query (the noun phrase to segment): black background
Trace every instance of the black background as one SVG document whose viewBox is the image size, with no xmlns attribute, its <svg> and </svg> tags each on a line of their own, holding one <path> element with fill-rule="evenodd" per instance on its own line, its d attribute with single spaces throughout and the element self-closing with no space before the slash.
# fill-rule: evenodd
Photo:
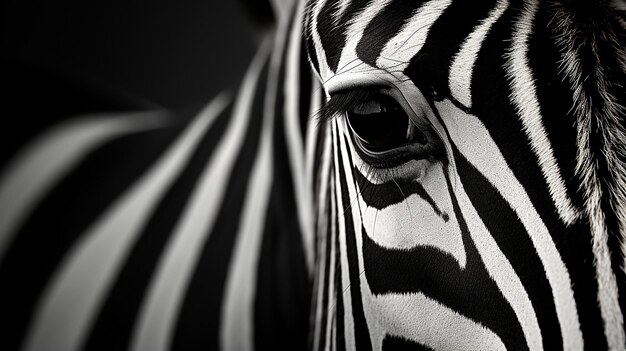
<svg viewBox="0 0 626 351">
<path fill-rule="evenodd" d="M 238 1 L 198 0 L 165 1 L 161 0 L 112 0 L 99 2 L 74 0 L 42 1 L 4 0 L 2 6 L 1 55 L 3 76 L 27 76 L 33 72 L 46 72 L 62 77 L 87 81 L 92 85 L 109 88 L 145 99 L 163 107 L 176 108 L 207 100 L 223 89 L 234 85 L 252 57 L 258 32 L 254 32 L 252 22 Z M 27 81 L 29 86 L 37 85 L 37 79 Z"/>
</svg>

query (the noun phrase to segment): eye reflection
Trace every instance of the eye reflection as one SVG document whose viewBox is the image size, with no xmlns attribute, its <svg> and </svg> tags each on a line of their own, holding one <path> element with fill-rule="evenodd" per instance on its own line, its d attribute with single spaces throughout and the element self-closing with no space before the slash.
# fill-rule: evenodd
<svg viewBox="0 0 626 351">
<path fill-rule="evenodd" d="M 402 107 L 392 97 L 382 94 L 372 94 L 366 100 L 356 104 L 347 110 L 346 114 L 349 125 L 358 144 L 368 153 L 383 153 L 412 143 L 427 144 L 427 139 L 423 132 L 413 125 L 409 117 Z"/>
</svg>

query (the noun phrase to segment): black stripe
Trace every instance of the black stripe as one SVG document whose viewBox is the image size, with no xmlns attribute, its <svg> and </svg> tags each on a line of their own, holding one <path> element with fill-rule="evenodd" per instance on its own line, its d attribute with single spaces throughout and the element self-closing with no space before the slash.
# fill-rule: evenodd
<svg viewBox="0 0 626 351">
<path fill-rule="evenodd" d="M 431 27 L 423 47 L 412 59 L 405 72 L 426 94 L 433 91 L 440 97 L 449 95 L 449 85 L 448 81 L 450 68 L 455 55 L 464 41 L 474 28 L 482 19 L 486 18 L 489 12 L 495 5 L 495 0 L 483 1 L 455 1 L 444 11 Z"/>
<path fill-rule="evenodd" d="M 619 134 L 614 130 L 626 126 L 623 109 L 614 119 L 604 112 L 610 99 L 622 107 L 626 101 L 626 90 L 623 84 L 626 79 L 626 71 L 618 54 L 615 47 L 623 48 L 625 43 L 625 28 L 614 21 L 608 14 L 604 4 L 593 2 L 577 4 L 563 4 L 563 11 L 571 14 L 576 30 L 575 34 L 567 34 L 577 52 L 577 62 L 583 79 L 577 83 L 589 100 L 589 105 L 592 110 L 589 116 L 588 147 L 592 165 L 597 175 L 597 181 L 601 189 L 602 194 L 600 207 L 604 214 L 604 222 L 608 235 L 608 248 L 611 259 L 611 268 L 616 277 L 618 301 L 623 314 L 626 310 L 626 272 L 623 268 L 624 260 L 621 242 L 620 223 L 615 209 L 626 205 L 614 189 L 624 186 L 619 178 L 618 169 L 613 164 L 626 165 L 626 140 L 618 137 L 613 140 L 608 135 L 611 130 L 615 134 Z M 617 37 L 620 33 L 622 41 L 618 42 Z"/>
<path fill-rule="evenodd" d="M 264 85 L 267 80 L 269 65 L 267 61 L 259 76 L 249 116 L 247 118 L 248 127 L 228 180 L 227 184 L 215 184 L 215 186 L 226 186 L 224 198 L 210 234 L 204 245 L 187 290 L 179 313 L 171 344 L 171 349 L 188 349 L 193 348 L 219 350 L 219 330 L 224 289 L 233 247 L 240 221 L 243 203 L 247 192 L 247 185 L 258 147 L 263 120 L 262 115 L 265 92 Z M 241 84 L 250 84 L 245 81 Z"/>
<path fill-rule="evenodd" d="M 320 73 L 320 69 L 318 60 L 315 47 L 313 41 L 312 37 L 311 35 L 307 35 L 306 40 L 306 45 L 308 57 L 314 70 Z"/>
<path fill-rule="evenodd" d="M 330 194 L 330 183 L 332 180 L 332 163 L 328 164 L 329 171 L 325 180 L 322 179 L 323 174 L 320 168 L 320 159 L 323 153 L 324 142 L 323 140 L 327 137 L 325 134 L 325 128 L 319 128 L 316 137 L 313 166 L 312 169 L 314 179 L 312 187 L 312 192 L 313 196 L 312 207 L 315 211 L 315 216 L 314 220 L 315 222 L 314 231 L 317 241 L 322 240 L 319 238 L 320 228 L 320 217 L 318 214 L 323 205 L 319 202 L 321 198 L 320 193 L 319 194 L 322 181 L 326 181 L 327 187 L 326 192 Z M 330 217 L 330 196 L 327 195 L 327 200 L 328 204 L 323 215 L 328 221 Z M 315 254 L 319 256 L 319 253 Z"/>
<path fill-rule="evenodd" d="M 276 180 L 272 188 L 272 195 L 269 205 L 258 266 L 255 308 L 255 349 L 305 349 L 306 345 L 308 329 L 308 317 L 311 289 L 298 224 L 297 216 L 294 212 L 294 207 L 289 207 L 288 202 L 283 201 L 286 197 L 291 195 L 281 188 L 285 185 Z"/>
<path fill-rule="evenodd" d="M 432 349 L 420 343 L 404 339 L 396 336 L 386 335 L 383 340 L 382 347 L 382 351 L 428 351 L 432 350 Z"/>
<path fill-rule="evenodd" d="M 415 10 L 419 8 L 424 2 L 423 0 L 415 1 L 397 0 L 393 0 L 373 18 L 364 30 L 362 38 L 357 45 L 356 50 L 357 56 L 364 62 L 376 68 L 376 62 L 386 44 L 401 31 L 407 22 L 414 14 Z"/>
<path fill-rule="evenodd" d="M 338 210 L 337 216 L 343 214 L 345 221 L 345 226 L 346 244 L 348 259 L 348 271 L 350 283 L 350 288 L 352 307 L 352 312 L 354 323 L 355 344 L 357 350 L 371 350 L 372 348 L 368 326 L 364 314 L 364 310 L 360 288 L 361 286 L 359 268 L 358 264 L 359 260 L 357 252 L 358 248 L 355 236 L 354 225 L 351 209 L 351 200 L 348 192 L 346 175 L 343 166 L 341 149 L 339 147 L 341 137 L 338 131 L 337 136 L 337 155 L 338 159 L 337 166 L 339 171 L 340 183 L 341 189 L 337 189 L 336 193 L 340 192 L 342 201 L 344 208 Z M 367 237 L 364 233 L 361 237 Z M 368 264 L 366 258 L 364 264 Z"/>
<path fill-rule="evenodd" d="M 552 6 L 540 2 L 529 43 L 528 60 L 533 77 L 544 127 L 562 176 L 566 184 L 567 193 L 577 206 L 583 204 L 582 195 L 577 191 L 580 186 L 580 182 L 574 173 L 577 156 L 577 131 L 575 125 L 576 117 L 571 113 L 574 105 L 574 94 L 569 83 L 562 74 L 562 67 L 560 63 L 563 58 L 554 40 L 555 33 L 549 27 L 554 18 L 554 13 L 546 12 Z"/>
<path fill-rule="evenodd" d="M 313 17 L 312 14 L 314 9 L 315 3 L 314 1 L 307 1 L 305 8 L 304 14 L 303 37 L 305 44 L 306 50 L 308 57 L 313 69 L 319 73 L 320 69 L 315 47 L 313 40 L 313 32 L 317 29 L 312 26 Z"/>
<path fill-rule="evenodd" d="M 150 220 L 133 246 L 121 272 L 102 307 L 101 311 L 83 348 L 90 350 L 117 350 L 126 349 L 129 345 L 131 334 L 148 287 L 164 248 L 190 197 L 195 188 L 199 178 L 222 136 L 230 119 L 233 105 L 229 105 L 215 120 L 194 151 L 183 172 L 167 191 L 152 214 Z"/>
<path fill-rule="evenodd" d="M 258 264 L 256 292 L 254 310 L 254 337 L 255 349 L 263 350 L 278 349 L 306 350 L 308 329 L 308 314 L 310 310 L 311 286 L 307 269 L 294 193 L 293 180 L 289 161 L 288 146 L 285 137 L 285 97 L 284 88 L 288 45 L 282 54 L 282 62 L 278 76 L 279 85 L 276 92 L 273 132 L 273 179 Z M 293 27 L 294 16 L 289 27 Z"/>
<path fill-rule="evenodd" d="M 347 29 L 349 24 L 370 4 L 372 0 L 352 0 L 346 9 L 345 13 L 338 18 L 335 18 L 338 8 L 339 0 L 328 0 L 324 5 L 317 17 L 317 29 L 319 33 L 321 44 L 325 53 L 328 65 L 333 72 L 337 71 L 341 54 L 346 43 Z"/>
<path fill-rule="evenodd" d="M 582 332 L 586 350 L 603 350 L 608 348 L 606 339 L 604 335 L 603 322 L 597 299 L 598 286 L 594 264 L 595 260 L 592 247 L 588 222 L 578 222 L 566 229 L 556 217 L 546 224 L 555 242 L 557 248 L 566 266 L 572 285 L 580 326 Z M 561 227 L 560 232 L 553 229 Z"/>
<path fill-rule="evenodd" d="M 155 109 L 159 107 L 146 102 L 139 98 L 123 92 L 119 87 L 113 89 L 81 77 L 77 77 L 74 72 L 56 72 L 50 69 L 46 69 L 42 66 L 29 64 L 19 60 L 8 59 L 6 54 L 1 62 L 5 68 L 0 83 L 2 90 L 3 123 L 3 130 L 7 131 L 0 140 L 0 169 L 21 150 L 43 133 L 60 124 L 78 116 L 96 113 L 127 113 L 131 111 L 145 111 Z"/>
<path fill-rule="evenodd" d="M 313 177 L 312 192 L 313 196 L 312 207 L 314 210 L 314 234 L 316 243 L 321 242 L 321 226 L 319 213 L 322 209 L 323 204 L 319 202 L 320 198 L 319 189 L 323 180 L 322 179 L 323 174 L 320 169 L 320 159 L 323 152 L 323 141 L 325 137 L 324 128 L 319 128 L 315 138 L 316 138 L 315 143 L 313 167 L 312 166 Z M 324 215 L 327 221 L 330 217 L 330 197 L 327 195 L 327 202 Z M 332 180 L 332 170 L 327 175 L 326 180 L 328 189 L 327 192 L 329 192 L 330 183 Z M 316 245 L 315 258 L 319 257 L 322 249 L 321 245 Z M 317 267 L 317 263 L 313 267 Z"/>
<path fill-rule="evenodd" d="M 327 127 L 328 125 L 325 121 L 317 125 L 318 131 L 316 138 L 312 171 L 315 177 L 315 181 L 313 185 L 314 203 L 313 201 L 314 208 L 318 208 L 318 204 L 317 201 L 320 188 L 322 181 L 322 158 L 324 154 L 325 150 L 325 146 L 326 140 L 330 137 L 327 133 Z M 323 105 L 325 103 L 325 99 L 321 96 L 315 97 L 320 99 Z M 320 89 L 320 96 L 321 94 L 321 87 Z M 331 155 L 333 154 L 329 153 Z"/>
<path fill-rule="evenodd" d="M 516 214 L 493 186 L 461 155 L 455 145 L 452 145 L 459 175 L 469 198 L 489 232 L 511 264 L 527 293 L 537 316 L 539 326 L 542 332 L 544 349 L 557 350 L 562 348 L 562 342 L 559 322 L 557 317 L 551 288 L 542 263 L 527 232 Z"/>
<path fill-rule="evenodd" d="M 336 307 L 334 315 L 336 319 L 336 350 L 341 351 L 345 350 L 346 346 L 345 345 L 344 316 L 343 296 L 342 275 L 341 250 L 339 235 L 336 235 L 334 239 L 336 247 L 335 256 L 335 285 L 336 303 Z"/>
<path fill-rule="evenodd" d="M 330 344 L 329 349 L 333 351 L 337 350 L 336 349 L 337 334 L 336 325 L 336 315 L 334 312 L 331 316 L 332 320 L 330 324 L 331 325 Z"/>
<path fill-rule="evenodd" d="M 420 292 L 465 316 L 483 325 L 497 334 L 509 349 L 527 349 L 522 330 L 513 310 L 501 293 L 496 283 L 492 280 L 472 239 L 450 182 L 447 172 L 445 176 L 455 215 L 460 227 L 463 244 L 466 252 L 466 267 L 462 270 L 454 257 L 435 248 L 424 246 L 420 246 L 409 249 L 393 249 L 382 247 L 372 240 L 363 227 L 363 251 L 366 278 L 373 294 L 378 295 L 393 293 L 400 294 Z M 462 164 L 459 168 L 466 166 Z"/>
<path fill-rule="evenodd" d="M 489 231 L 506 257 L 507 257 L 527 292 L 537 316 L 539 326 L 542 331 L 544 348 L 557 349 L 562 347 L 560 328 L 552 295 L 552 290 L 544 272 L 543 266 L 525 229 L 515 213 L 497 191 L 458 151 L 452 140 L 450 140 L 461 180 L 465 187 L 469 197 Z M 490 113 L 489 117 L 498 125 L 497 133 L 491 135 L 499 146 L 515 143 L 517 149 L 508 149 L 527 169 L 533 169 L 539 172 L 538 167 L 528 155 L 533 155 L 530 149 L 526 154 L 519 151 L 529 148 L 521 124 L 507 98 L 489 101 L 490 107 L 484 106 L 485 101 L 480 102 L 484 105 L 475 106 L 476 113 Z M 495 68 L 492 61 L 490 66 L 480 67 L 491 78 L 489 87 L 502 91 L 503 87 L 495 84 L 500 83 L 508 90 L 503 69 L 504 63 Z M 506 13 L 495 25 L 481 51 L 486 48 L 494 33 L 501 34 L 495 28 L 510 30 L 511 13 Z M 502 38 L 492 43 L 497 46 L 489 54 L 501 53 Z M 484 94 L 477 85 L 473 87 L 474 97 L 478 94 Z M 535 173 L 540 181 L 545 189 L 545 182 L 540 173 Z M 499 71 L 500 75 L 496 78 L 493 71 Z M 443 118 L 436 114 L 443 126 Z M 478 61 L 489 55 L 479 56 Z M 501 118 L 504 114 L 512 118 Z M 521 176 L 528 178 L 528 173 Z M 541 187 L 534 183 L 533 187 Z M 481 119 L 486 115 L 480 114 Z M 475 73 L 475 77 L 481 74 Z M 517 125 L 517 129 L 511 127 Z M 479 66 L 477 61 L 477 71 Z"/>
<path fill-rule="evenodd" d="M 354 168 L 353 173 L 360 192 L 361 197 L 368 206 L 380 210 L 389 206 L 405 201 L 409 197 L 414 194 L 418 196 L 429 204 L 433 210 L 433 212 L 444 220 L 444 222 L 448 222 L 449 216 L 446 212 L 441 210 L 432 198 L 419 182 L 415 181 L 407 181 L 403 179 L 399 179 L 385 182 L 380 184 L 371 183 L 358 169 Z"/>
<path fill-rule="evenodd" d="M 298 101 L 299 111 L 300 131 L 305 146 L 306 144 L 306 139 L 308 124 L 310 117 L 310 111 L 312 99 L 312 78 L 313 80 L 311 69 L 306 59 L 307 55 L 305 46 L 301 41 L 300 46 L 300 53 L 298 62 L 299 68 L 299 78 L 298 82 L 299 86 L 299 97 Z"/>
<path fill-rule="evenodd" d="M 472 110 L 489 132 L 491 137 L 498 146 L 507 164 L 524 189 L 548 230 L 567 267 L 574 289 L 574 296 L 581 315 L 586 315 L 585 319 L 579 318 L 585 339 L 591 338 L 601 343 L 603 338 L 602 322 L 595 295 L 597 288 L 594 271 L 592 251 L 588 241 L 589 230 L 585 229 L 585 234 L 577 235 L 578 227 L 566 228 L 561 221 L 552 201 L 547 185 L 529 144 L 522 125 L 509 98 L 511 91 L 504 68 L 506 55 L 512 34 L 511 23 L 519 14 L 518 9 L 514 7 L 505 12 L 492 28 L 479 51 L 472 80 Z M 538 314 L 542 327 L 548 311 Z M 520 259 L 521 264 L 527 264 Z M 537 295 L 543 295 L 538 290 Z"/>
<path fill-rule="evenodd" d="M 540 3 L 532 36 L 529 42 L 528 62 L 532 69 L 544 126 L 552 146 L 557 163 L 567 187 L 568 194 L 575 204 L 579 205 L 583 202 L 578 191 L 580 184 L 573 172 L 576 165 L 577 133 L 574 126 L 575 116 L 572 115 L 573 95 L 570 84 L 561 77 L 562 70 L 559 64 L 561 57 L 553 41 L 554 33 L 549 27 L 554 26 L 552 9 L 544 3 Z M 587 348 L 606 349 L 607 346 L 602 327 L 603 323 L 597 304 L 597 285 L 593 263 L 593 252 L 589 235 L 589 223 L 576 223 L 572 226 L 565 228 L 556 214 L 545 204 L 530 196 L 546 224 L 565 263 L 571 279 L 578 310 L 579 319 Z M 625 284 L 626 279 L 618 280 Z"/>
<path fill-rule="evenodd" d="M 16 236 L 15 240 L 9 248 L 0 265 L 0 279 L 3 287 L 0 291 L 0 306 L 4 326 L 4 346 L 8 349 L 17 349 L 23 337 L 39 297 L 61 261 L 87 228 L 157 160 L 186 124 L 182 123 L 166 128 L 152 131 L 142 132 L 116 139 L 95 151 L 53 189 L 30 216 Z"/>
<path fill-rule="evenodd" d="M 325 273 L 324 277 L 321 307 L 323 309 L 320 321 L 320 326 L 319 351 L 325 350 L 326 330 L 326 323 L 329 314 L 328 295 L 329 297 L 330 277 L 331 248 L 332 236 L 333 232 L 337 228 L 332 226 L 331 218 L 335 218 L 337 210 L 333 212 L 330 206 L 331 201 L 331 196 L 328 197 L 329 205 L 329 211 L 330 215 L 328 219 L 326 237 L 326 246 Z M 330 180 L 328 181 L 332 181 L 332 176 L 329 176 Z"/>
<path fill-rule="evenodd" d="M 320 41 L 325 53 L 327 63 L 332 71 L 335 72 L 337 68 L 345 41 L 345 35 L 342 30 L 342 26 L 335 24 L 333 18 L 340 0 L 327 0 L 317 16 L 317 29 L 319 33 Z"/>
<path fill-rule="evenodd" d="M 326 200 L 326 221 L 325 232 L 322 232 L 321 225 L 317 220 L 317 215 L 316 217 L 315 234 L 316 250 L 315 255 L 314 272 L 316 280 L 315 285 L 312 291 L 315 296 L 311 301 L 311 320 L 309 334 L 309 346 L 307 350 L 314 351 L 314 341 L 319 332 L 321 335 L 321 331 L 317 330 L 317 313 L 318 309 L 322 309 L 322 313 L 319 320 L 323 322 L 326 311 L 326 306 L 324 301 L 320 300 L 318 291 L 322 289 L 322 294 L 326 293 L 327 284 L 327 280 L 321 280 L 322 276 L 322 272 L 326 272 L 326 278 L 328 267 L 329 241 L 323 242 L 324 238 L 328 238 L 330 236 L 332 212 L 331 211 L 331 197 L 329 196 Z M 321 270 L 322 262 L 325 264 L 325 269 Z M 326 254 L 324 261 L 322 259 L 322 253 Z"/>
</svg>

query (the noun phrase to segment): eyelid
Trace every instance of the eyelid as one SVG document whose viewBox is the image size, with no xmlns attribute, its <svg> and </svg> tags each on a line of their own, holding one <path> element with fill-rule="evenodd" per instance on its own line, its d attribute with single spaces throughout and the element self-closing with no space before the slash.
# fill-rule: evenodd
<svg viewBox="0 0 626 351">
<path fill-rule="evenodd" d="M 432 130 L 440 140 L 444 140 L 442 131 L 435 127 L 438 123 L 434 117 L 430 106 L 418 88 L 409 80 L 399 81 L 394 77 L 384 72 L 370 72 L 359 74 L 348 73 L 337 75 L 330 79 L 324 84 L 324 88 L 330 97 L 329 101 L 319 110 L 315 118 L 319 124 L 330 121 L 339 116 L 344 116 L 351 105 L 346 100 L 358 93 L 371 92 L 388 96 L 394 99 L 407 115 L 414 125 L 422 130 Z"/>
<path fill-rule="evenodd" d="M 396 101 L 401 106 L 402 106 L 392 94 L 389 94 L 390 88 L 386 86 L 382 86 L 372 86 L 356 87 L 349 89 L 340 90 L 332 93 L 330 99 L 318 112 L 315 118 L 320 122 L 326 122 L 331 120 L 336 116 L 345 114 L 349 110 L 357 106 L 361 105 L 382 95 L 388 96 Z"/>
</svg>

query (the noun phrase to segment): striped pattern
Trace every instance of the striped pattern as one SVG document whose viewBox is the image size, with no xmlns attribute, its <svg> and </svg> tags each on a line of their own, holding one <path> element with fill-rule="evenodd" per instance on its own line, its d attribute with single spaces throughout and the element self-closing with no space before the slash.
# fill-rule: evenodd
<svg viewBox="0 0 626 351">
<path fill-rule="evenodd" d="M 623 312 L 626 308 L 626 212 L 626 139 L 624 133 L 626 62 L 625 6 L 619 1 L 578 4 L 570 1 L 494 0 L 475 2 L 456 0 L 271 0 L 277 28 L 262 45 L 236 91 L 220 95 L 205 106 L 185 110 L 80 115 L 37 128 L 17 143 L 0 172 L 0 304 L 4 349 L 47 350 L 283 349 L 342 350 L 462 349 L 567 350 L 626 349 Z M 431 126 L 440 152 L 381 169 L 362 157 L 342 109 L 332 95 L 383 86 L 418 126 Z"/>
<path fill-rule="evenodd" d="M 408 2 L 392 0 L 312 1 L 307 3 L 306 38 L 311 61 L 333 106 L 323 122 L 328 131 L 323 153 L 326 157 L 318 203 L 318 247 L 312 340 L 314 350 L 373 349 L 522 349 L 539 350 L 626 349 L 623 312 L 626 293 L 621 209 L 626 207 L 621 192 L 626 183 L 619 175 L 626 159 L 616 156 L 626 151 L 626 139 L 621 137 L 626 99 L 622 82 L 625 75 L 624 31 L 618 21 L 624 10 L 610 4 L 575 4 L 563 1 L 517 1 L 507 0 L 475 2 L 437 0 Z M 334 93 L 384 86 L 411 117 L 434 128 L 445 149 L 444 155 L 377 169 L 362 158 L 341 107 L 332 102 Z M 613 171 L 602 168 L 612 163 Z"/>
<path fill-rule="evenodd" d="M 286 11 L 275 37 L 264 42 L 235 93 L 224 93 L 204 107 L 175 112 L 151 111 L 131 114 L 113 113 L 72 117 L 43 133 L 32 135 L 26 147 L 3 166 L 0 181 L 0 267 L 3 349 L 46 350 L 68 350 L 248 349 L 256 348 L 301 349 L 306 348 L 313 254 L 304 254 L 313 244 L 310 176 L 304 177 L 305 167 L 314 168 L 314 153 L 305 158 L 306 137 L 315 138 L 315 126 L 309 119 L 313 82 L 309 76 L 293 5 L 281 4 L 281 11 Z"/>
</svg>

